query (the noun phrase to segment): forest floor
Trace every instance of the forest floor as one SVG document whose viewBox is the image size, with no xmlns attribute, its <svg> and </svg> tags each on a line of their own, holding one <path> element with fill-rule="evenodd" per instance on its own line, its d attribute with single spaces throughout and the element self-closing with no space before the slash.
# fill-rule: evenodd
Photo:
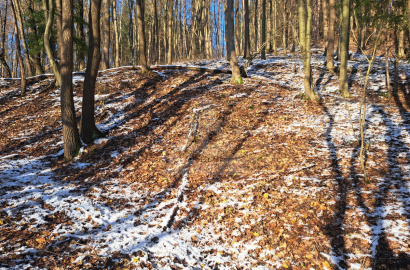
<svg viewBox="0 0 410 270">
<path fill-rule="evenodd" d="M 230 75 L 202 73 L 191 71 L 163 71 L 151 76 L 143 76 L 137 71 L 112 70 L 97 79 L 96 110 L 98 127 L 107 133 L 106 137 L 82 148 L 80 155 L 72 162 L 62 160 L 62 132 L 60 114 L 59 89 L 47 89 L 48 80 L 33 84 L 25 97 L 20 97 L 18 87 L 4 83 L 0 96 L 0 269 L 409 269 L 410 253 L 410 65 L 401 61 L 399 92 L 386 99 L 384 59 L 378 58 L 372 68 L 366 117 L 367 168 L 368 180 L 364 180 L 359 163 L 359 102 L 367 66 L 363 55 L 355 55 L 349 65 L 351 98 L 345 99 L 338 94 L 338 77 L 328 74 L 322 67 L 325 58 L 317 51 L 313 59 L 315 86 L 322 99 L 320 103 L 306 102 L 299 96 L 303 86 L 302 62 L 298 56 L 280 57 L 268 55 L 268 60 L 254 60 L 243 85 L 231 85 Z M 75 77 L 75 96 L 76 112 L 80 115 L 82 91 L 82 77 Z M 226 60 L 203 60 L 183 64 L 229 68 Z M 188 135 L 197 126 L 196 140 L 187 139 Z"/>
</svg>

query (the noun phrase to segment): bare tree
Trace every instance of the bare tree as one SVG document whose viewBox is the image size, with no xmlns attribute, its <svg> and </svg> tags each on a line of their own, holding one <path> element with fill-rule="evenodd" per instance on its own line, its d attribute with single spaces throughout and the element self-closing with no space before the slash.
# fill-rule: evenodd
<svg viewBox="0 0 410 270">
<path fill-rule="evenodd" d="M 102 40 L 103 38 L 103 69 L 107 69 L 110 68 L 109 58 L 110 56 L 110 8 L 111 4 L 110 0 L 104 0 L 104 9 L 102 25 L 102 31 L 103 35 Z"/>
<path fill-rule="evenodd" d="M 83 0 L 78 0 L 78 13 L 80 17 L 80 20 L 79 18 L 77 26 L 78 28 L 78 33 L 80 42 L 85 42 L 84 22 L 84 5 Z M 81 71 L 82 70 L 85 68 L 85 59 L 84 61 L 85 55 L 84 50 L 80 45 L 80 47 L 77 54 L 78 67 Z"/>
<path fill-rule="evenodd" d="M 313 90 L 312 80 L 311 59 L 311 47 L 312 21 L 312 5 L 311 0 L 298 0 L 298 14 L 299 22 L 300 42 L 300 46 L 303 60 L 304 72 L 304 85 L 305 93 L 306 97 L 313 101 L 316 100 L 316 97 Z"/>
<path fill-rule="evenodd" d="M 14 20 L 15 34 L 15 46 L 17 58 L 20 67 L 21 83 L 21 96 L 25 95 L 26 91 L 26 73 L 22 55 L 21 54 L 21 50 L 20 39 L 17 21 L 16 7 L 12 1 L 11 6 L 12 12 Z"/>
<path fill-rule="evenodd" d="M 262 59 L 266 59 L 265 50 L 266 46 L 265 41 L 266 43 L 266 0 L 262 0 L 262 24 L 261 26 L 262 30 L 261 37 L 262 47 L 263 45 L 261 52 L 261 57 Z"/>
<path fill-rule="evenodd" d="M 22 18 L 20 4 L 18 0 L 12 0 L 12 5 L 11 5 L 14 11 L 13 12 L 14 17 L 15 15 L 15 20 L 17 20 L 18 24 L 16 31 L 20 32 L 19 33 L 19 36 L 22 42 L 23 47 L 26 58 L 25 57 L 27 68 L 30 74 L 32 74 L 32 66 L 31 66 L 29 50 L 27 44 L 24 31 L 24 26 Z"/>
<path fill-rule="evenodd" d="M 89 44 L 87 61 L 87 65 L 84 82 L 83 95 L 82 110 L 80 134 L 83 142 L 87 144 L 102 136 L 102 134 L 97 128 L 95 124 L 94 110 L 95 100 L 95 90 L 96 80 L 101 59 L 100 46 L 100 20 L 101 0 L 90 0 L 89 19 Z"/>
<path fill-rule="evenodd" d="M 115 35 L 115 67 L 119 67 L 120 65 L 120 41 L 118 25 L 117 20 L 117 11 L 116 4 L 117 0 L 113 0 L 112 2 L 113 8 L 112 12 L 113 12 L 114 31 Z"/>
<path fill-rule="evenodd" d="M 9 78 L 11 77 L 11 73 L 10 68 L 6 60 L 5 59 L 5 49 L 6 31 L 7 17 L 8 5 L 8 1 L 6 0 L 5 3 L 4 16 L 2 28 L 2 46 L 0 50 L 0 60 L 3 67 L 4 68 L 5 76 Z"/>
<path fill-rule="evenodd" d="M 73 0 L 62 0 L 61 6 L 61 10 L 64 10 L 61 15 L 61 30 L 63 32 L 59 35 L 62 37 L 61 44 L 61 75 L 62 79 L 61 86 L 61 110 L 63 129 L 64 151 L 64 157 L 69 160 L 73 159 L 78 154 L 80 146 L 80 140 L 75 115 L 73 96 L 72 78 L 73 64 Z"/>
<path fill-rule="evenodd" d="M 329 6 L 328 4 L 329 11 L 329 15 L 328 32 L 326 36 L 327 38 L 326 62 L 326 66 L 328 70 L 333 71 L 334 71 L 334 52 L 335 32 L 335 28 L 334 30 L 336 17 L 335 6 L 335 0 L 329 0 Z"/>
<path fill-rule="evenodd" d="M 172 32 L 173 12 L 173 5 L 174 1 L 172 0 L 168 0 L 167 3 L 167 13 L 166 24 L 167 28 L 166 32 L 167 42 L 167 53 L 166 51 L 167 57 L 167 63 L 168 65 L 172 64 Z"/>
<path fill-rule="evenodd" d="M 139 43 L 139 56 L 141 68 L 142 73 L 146 73 L 150 72 L 150 71 L 147 64 L 146 44 L 145 31 L 144 14 L 145 4 L 144 0 L 136 0 L 137 16 L 138 35 Z"/>
<path fill-rule="evenodd" d="M 241 84 L 244 82 L 243 81 L 239 67 L 235 51 L 234 32 L 234 27 L 233 4 L 233 0 L 227 0 L 226 13 L 225 11 L 226 21 L 226 42 L 227 54 L 229 54 L 231 69 L 232 67 L 232 76 L 231 81 L 236 84 Z"/>
<path fill-rule="evenodd" d="M 348 56 L 349 48 L 349 42 L 350 8 L 350 0 L 343 0 L 342 2 L 341 25 L 342 23 L 340 34 L 340 91 L 342 96 L 346 97 L 350 97 L 348 86 L 347 65 L 349 54 Z"/>
<path fill-rule="evenodd" d="M 250 52 L 250 42 L 249 16 L 249 0 L 243 0 L 244 4 L 244 24 L 245 28 L 244 33 L 245 31 L 244 40 L 244 58 L 249 58 L 251 57 Z"/>
<path fill-rule="evenodd" d="M 51 47 L 50 41 L 52 29 L 52 27 L 54 19 L 55 8 L 54 1 L 52 0 L 43 0 L 43 6 L 44 14 L 46 22 L 46 26 L 43 39 L 44 41 L 44 47 L 48 57 L 49 61 L 54 73 L 57 85 L 60 86 L 61 84 L 61 78 L 60 65 L 55 61 L 55 57 L 53 51 Z"/>
</svg>

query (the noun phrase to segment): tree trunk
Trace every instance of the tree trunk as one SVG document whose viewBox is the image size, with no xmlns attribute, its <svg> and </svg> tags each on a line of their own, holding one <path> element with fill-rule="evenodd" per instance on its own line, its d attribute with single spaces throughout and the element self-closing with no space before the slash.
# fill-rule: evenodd
<svg viewBox="0 0 410 270">
<path fill-rule="evenodd" d="M 408 14 L 408 24 L 409 38 L 409 45 L 410 43 L 410 0 L 408 0 L 408 4 L 407 2 L 408 6 L 407 8 Z"/>
<path fill-rule="evenodd" d="M 306 97 L 315 102 L 316 98 L 313 89 L 312 81 L 311 62 L 311 54 L 310 50 L 312 27 L 312 5 L 311 0 L 298 0 L 298 18 L 299 22 L 300 42 L 300 46 L 303 60 L 304 72 L 304 85 L 305 93 Z"/>
<path fill-rule="evenodd" d="M 236 48 L 236 54 L 239 55 L 240 55 L 240 46 L 241 42 L 240 31 L 240 15 L 239 4 L 240 0 L 235 0 L 235 24 Z"/>
<path fill-rule="evenodd" d="M 80 18 L 78 24 L 77 23 L 78 29 L 79 39 L 80 41 L 85 43 L 84 22 L 83 24 L 84 18 L 84 5 L 83 0 L 78 0 L 78 7 L 79 7 L 78 11 Z M 85 55 L 83 46 L 81 46 L 78 51 L 77 56 L 78 62 L 78 66 L 79 70 L 83 70 L 85 67 L 85 59 L 84 61 Z"/>
<path fill-rule="evenodd" d="M 245 32 L 244 39 L 244 58 L 250 59 L 249 58 L 251 57 L 250 52 L 250 42 L 249 16 L 249 0 L 243 0 L 244 4 L 244 23 L 245 27 L 244 32 Z"/>
<path fill-rule="evenodd" d="M 3 21 L 2 30 L 2 45 L 0 53 L 0 60 L 3 67 L 4 76 L 5 76 L 8 78 L 12 77 L 11 76 L 11 71 L 9 66 L 6 60 L 5 59 L 5 47 L 6 31 L 7 17 L 8 5 L 8 1 L 6 1 L 4 11 L 5 13 Z"/>
<path fill-rule="evenodd" d="M 109 69 L 110 67 L 110 15 L 110 7 L 111 5 L 110 0 L 104 0 L 104 9 L 102 25 L 103 30 L 102 28 L 103 37 L 102 35 L 103 49 L 103 62 L 102 68 L 105 69 Z"/>
<path fill-rule="evenodd" d="M 275 56 L 277 53 L 276 39 L 277 25 L 277 7 L 276 2 L 275 0 L 271 0 L 274 1 L 273 7 L 273 11 L 271 15 L 272 25 L 272 51 L 273 49 Z"/>
<path fill-rule="evenodd" d="M 261 29 L 262 27 L 261 40 L 261 47 L 262 45 L 261 57 L 262 59 L 266 59 L 265 51 L 266 49 L 266 12 L 266 0 L 262 0 L 262 22 Z"/>
<path fill-rule="evenodd" d="M 44 39 L 44 46 L 51 66 L 53 70 L 53 72 L 55 76 L 57 86 L 61 86 L 61 78 L 60 65 L 55 61 L 55 57 L 52 48 L 51 50 L 50 40 L 52 28 L 52 25 L 54 21 L 54 15 L 55 11 L 54 2 L 53 0 L 43 0 L 43 5 L 44 13 L 46 24 L 43 41 Z"/>
<path fill-rule="evenodd" d="M 231 82 L 237 84 L 242 84 L 243 82 L 240 71 L 236 56 L 235 50 L 234 33 L 234 27 L 233 0 L 227 0 L 226 13 L 225 11 L 226 23 L 226 44 L 227 52 L 230 56 L 230 64 L 232 69 L 232 73 Z"/>
<path fill-rule="evenodd" d="M 167 35 L 166 33 L 168 46 L 167 49 L 167 64 L 170 65 L 172 64 L 172 30 L 173 10 L 173 0 L 168 0 L 167 3 Z"/>
<path fill-rule="evenodd" d="M 405 58 L 404 41 L 404 29 L 400 29 L 399 33 L 399 37 L 398 44 L 399 45 L 398 50 L 398 57 L 401 58 Z"/>
<path fill-rule="evenodd" d="M 56 0 L 56 13 L 55 11 L 56 17 L 56 22 L 57 28 L 56 26 L 57 32 L 57 59 L 60 59 L 61 61 L 61 57 L 62 51 L 61 53 L 62 46 L 62 42 L 63 38 L 62 35 L 63 31 L 62 26 L 62 0 Z M 61 73 L 61 68 L 60 71 Z"/>
<path fill-rule="evenodd" d="M 69 160 L 73 159 L 78 154 L 80 147 L 80 140 L 75 115 L 73 96 L 72 80 L 73 62 L 73 0 L 63 0 L 61 6 L 64 11 L 62 14 L 61 36 L 62 38 L 61 42 L 62 46 L 61 50 L 61 75 L 62 79 L 61 88 L 61 110 L 63 129 L 64 151 L 64 157 Z"/>
<path fill-rule="evenodd" d="M 257 51 L 258 49 L 258 32 L 259 34 L 258 27 L 258 0 L 254 0 L 254 28 L 255 32 L 254 37 L 254 50 Z"/>
<path fill-rule="evenodd" d="M 349 97 L 350 95 L 348 87 L 347 65 L 348 61 L 349 43 L 349 34 L 350 12 L 350 0 L 343 0 L 342 3 L 341 25 L 340 40 L 340 89 L 341 95 L 345 97 Z"/>
<path fill-rule="evenodd" d="M 100 46 L 100 20 L 101 0 L 90 0 L 89 19 L 89 44 L 87 61 L 87 65 L 84 82 L 83 95 L 80 135 L 83 142 L 89 144 L 102 135 L 95 125 L 94 109 L 95 101 L 95 90 L 96 80 L 101 59 Z"/>
<path fill-rule="evenodd" d="M 15 20 L 17 20 L 19 25 L 17 28 L 18 33 L 19 31 L 19 36 L 22 42 L 23 47 L 25 55 L 26 55 L 26 62 L 27 68 L 30 74 L 34 76 L 30 60 L 30 56 L 24 32 L 24 28 L 19 1 L 20 0 L 12 0 L 12 5 L 11 5 L 14 10 Z"/>
<path fill-rule="evenodd" d="M 144 0 L 137 0 L 136 2 L 137 16 L 138 36 L 139 42 L 139 56 L 141 69 L 142 73 L 147 73 L 150 71 L 147 65 L 146 47 L 145 38 L 145 32 L 144 15 L 145 5 Z"/>
<path fill-rule="evenodd" d="M 330 0 L 323 0 L 323 34 L 325 46 L 324 47 L 324 55 L 327 55 L 328 40 L 329 26 L 329 14 L 328 1 Z"/>
<path fill-rule="evenodd" d="M 119 67 L 120 65 L 120 44 L 119 35 L 119 31 L 117 23 L 117 13 L 116 4 L 116 0 L 114 0 L 112 1 L 113 7 L 113 20 L 114 24 L 115 42 L 115 67 Z"/>
<path fill-rule="evenodd" d="M 11 4 L 12 14 L 14 19 L 15 37 L 15 44 L 16 54 L 19 66 L 20 66 L 21 84 L 21 96 L 24 96 L 26 92 L 26 73 L 24 64 L 23 59 L 21 53 L 21 49 L 19 33 L 17 21 L 17 15 L 16 8 L 13 2 Z"/>
<path fill-rule="evenodd" d="M 335 32 L 335 28 L 334 30 L 336 18 L 335 4 L 335 0 L 329 0 L 329 6 L 328 4 L 329 12 L 329 21 L 327 37 L 327 41 L 326 66 L 328 70 L 333 71 L 334 71 L 334 50 Z"/>
</svg>

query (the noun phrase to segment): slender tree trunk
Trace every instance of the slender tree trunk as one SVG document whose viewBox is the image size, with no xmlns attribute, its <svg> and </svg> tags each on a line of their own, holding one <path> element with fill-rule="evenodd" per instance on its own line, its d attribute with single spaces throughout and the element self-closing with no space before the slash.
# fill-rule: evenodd
<svg viewBox="0 0 410 270">
<path fill-rule="evenodd" d="M 335 0 L 329 0 L 329 26 L 327 36 L 327 45 L 326 64 L 327 70 L 334 71 L 334 50 L 335 32 L 335 28 L 334 30 L 336 17 L 335 6 Z"/>
<path fill-rule="evenodd" d="M 324 47 L 324 55 L 327 55 L 328 42 L 329 24 L 329 12 L 328 1 L 330 0 L 323 0 L 323 34 L 325 46 Z"/>
<path fill-rule="evenodd" d="M 266 53 L 265 55 L 266 46 L 265 41 L 266 43 L 266 0 L 262 0 L 262 23 L 261 27 L 262 29 L 261 38 L 261 42 L 262 42 L 261 46 L 263 46 L 261 53 L 261 57 L 262 59 L 266 59 Z"/>
<path fill-rule="evenodd" d="M 83 95 L 81 123 L 80 133 L 82 141 L 87 144 L 92 142 L 102 135 L 95 125 L 94 109 L 95 103 L 95 90 L 96 80 L 101 59 L 100 46 L 100 22 L 101 0 L 90 0 L 89 19 L 89 43 L 87 65 L 84 82 Z"/>
<path fill-rule="evenodd" d="M 277 7 L 276 3 L 278 3 L 274 0 L 271 1 L 274 1 L 273 7 L 273 11 L 271 17 L 272 15 L 271 20 L 273 21 L 272 24 L 272 51 L 273 49 L 275 56 L 277 53 L 276 39 L 277 29 Z"/>
<path fill-rule="evenodd" d="M 254 50 L 257 51 L 258 49 L 258 32 L 259 34 L 258 25 L 258 0 L 254 0 L 254 13 L 255 11 L 254 18 L 254 28 L 255 32 L 254 39 Z"/>
<path fill-rule="evenodd" d="M 240 0 L 235 0 L 235 31 L 236 49 L 236 54 L 239 55 L 240 55 L 241 51 L 240 52 L 241 45 L 240 26 L 240 11 L 239 6 Z"/>
<path fill-rule="evenodd" d="M 288 10 L 287 3 L 288 1 L 286 0 L 283 6 L 283 20 L 282 37 L 282 45 L 284 54 L 287 58 L 287 53 L 288 45 L 287 40 L 288 18 Z"/>
<path fill-rule="evenodd" d="M 110 8 L 111 4 L 110 0 L 104 0 L 104 7 L 102 25 L 102 32 L 103 52 L 103 59 L 102 64 L 103 62 L 102 68 L 105 69 L 109 69 L 110 67 Z"/>
<path fill-rule="evenodd" d="M 225 11 L 226 23 L 226 39 L 227 45 L 226 43 L 227 52 L 230 56 L 230 63 L 232 70 L 232 77 L 231 79 L 232 83 L 238 84 L 242 84 L 243 82 L 240 71 L 236 56 L 235 50 L 234 33 L 234 27 L 233 0 L 227 0 L 226 13 Z"/>
<path fill-rule="evenodd" d="M 244 22 L 245 28 L 244 33 L 245 31 L 244 44 L 244 58 L 250 59 L 249 58 L 251 57 L 250 52 L 250 42 L 249 16 L 249 0 L 243 0 L 244 4 Z"/>
<path fill-rule="evenodd" d="M 141 68 L 142 73 L 147 73 L 150 71 L 147 65 L 145 35 L 144 13 L 145 5 L 144 0 L 137 0 L 136 2 L 137 14 L 138 35 L 139 43 L 139 56 Z"/>
<path fill-rule="evenodd" d="M 55 7 L 56 9 L 55 13 L 56 17 L 56 21 L 57 39 L 57 59 L 60 59 L 61 61 L 62 53 L 61 51 L 62 47 L 62 39 L 63 41 L 62 32 L 63 34 L 62 25 L 62 0 L 56 0 L 56 5 Z"/>
<path fill-rule="evenodd" d="M 6 60 L 5 59 L 5 47 L 6 31 L 7 17 L 8 5 L 8 1 L 6 0 L 5 7 L 4 11 L 5 13 L 3 21 L 2 30 L 2 45 L 0 53 L 0 60 L 3 67 L 4 76 L 5 76 L 8 78 L 12 77 L 11 76 L 11 71 L 9 66 Z"/>
<path fill-rule="evenodd" d="M 85 44 L 85 40 L 84 25 L 83 20 L 84 22 L 84 5 L 83 0 L 78 0 L 78 14 L 80 18 L 77 25 L 78 29 L 79 40 Z M 77 56 L 78 62 L 78 66 L 79 70 L 83 70 L 85 67 L 85 59 L 84 61 L 85 55 L 83 46 L 81 46 L 78 51 Z"/>
<path fill-rule="evenodd" d="M 17 21 L 16 7 L 12 1 L 11 6 L 12 12 L 14 20 L 15 36 L 15 44 L 16 54 L 19 66 L 20 66 L 21 88 L 21 96 L 24 96 L 26 92 L 26 73 L 24 64 L 23 59 L 21 53 L 21 49 L 19 33 Z"/>
<path fill-rule="evenodd" d="M 173 13 L 173 0 L 168 0 L 167 3 L 167 7 L 168 11 L 167 18 L 167 40 L 168 44 L 167 51 L 167 64 L 170 65 L 172 64 L 172 31 Z"/>
<path fill-rule="evenodd" d="M 120 41 L 118 25 L 117 20 L 117 11 L 116 4 L 117 0 L 113 0 L 112 2 L 113 6 L 113 20 L 114 24 L 115 42 L 115 67 L 119 67 L 120 65 Z"/>
<path fill-rule="evenodd" d="M 61 50 L 61 75 L 62 79 L 61 88 L 61 110 L 63 129 L 64 151 L 64 157 L 69 160 L 73 159 L 78 154 L 80 147 L 80 140 L 75 115 L 73 96 L 72 78 L 73 64 L 73 0 L 63 0 L 61 6 L 64 11 L 62 14 L 62 24 L 60 29 L 62 30 L 61 36 L 62 38 L 61 42 L 62 46 Z"/>
<path fill-rule="evenodd" d="M 161 45 L 160 38 L 160 28 L 158 16 L 157 4 L 157 0 L 154 0 L 154 13 L 155 17 L 154 17 L 156 32 L 156 36 L 155 41 L 156 39 L 156 57 L 155 57 L 157 64 L 160 60 L 160 49 Z"/>
<path fill-rule="evenodd" d="M 23 47 L 25 55 L 26 55 L 26 62 L 27 68 L 30 74 L 34 76 L 32 69 L 31 63 L 30 60 L 30 56 L 25 36 L 24 31 L 24 26 L 22 18 L 20 4 L 19 5 L 19 0 L 12 0 L 12 8 L 14 9 L 15 17 L 19 25 L 17 28 L 18 33 L 19 31 L 19 36 L 22 42 Z"/>
<path fill-rule="evenodd" d="M 304 72 L 304 85 L 305 93 L 306 97 L 315 102 L 316 98 L 313 89 L 312 81 L 311 60 L 311 54 L 310 50 L 312 27 L 312 5 L 311 0 L 298 0 L 298 15 L 299 21 L 300 43 L 301 51 L 303 60 Z"/>
<path fill-rule="evenodd" d="M 350 0 L 343 0 L 342 5 L 341 24 L 342 22 L 340 37 L 340 91 L 343 97 L 350 97 L 348 86 L 347 66 L 348 60 L 349 54 L 348 56 L 349 42 L 349 33 L 350 11 Z"/>
<path fill-rule="evenodd" d="M 53 0 L 43 0 L 44 14 L 46 22 L 46 26 L 44 34 L 44 46 L 51 66 L 53 70 L 53 72 L 55 76 L 57 86 L 61 86 L 61 78 L 60 65 L 55 61 L 55 57 L 52 48 L 51 50 L 50 40 L 52 28 L 52 26 L 54 19 L 55 8 Z"/>
<path fill-rule="evenodd" d="M 407 3 L 408 7 L 407 5 L 408 17 L 408 23 L 409 39 L 409 45 L 410 43 L 410 0 L 408 0 Z"/>
<path fill-rule="evenodd" d="M 404 31 L 402 28 L 399 32 L 399 39 L 398 46 L 399 44 L 398 53 L 398 57 L 401 58 L 405 58 L 404 41 Z"/>
</svg>

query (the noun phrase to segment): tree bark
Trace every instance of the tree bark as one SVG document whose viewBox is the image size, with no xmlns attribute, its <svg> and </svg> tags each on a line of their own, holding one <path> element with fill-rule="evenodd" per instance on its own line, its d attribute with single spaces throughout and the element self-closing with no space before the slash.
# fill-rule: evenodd
<svg viewBox="0 0 410 270">
<path fill-rule="evenodd" d="M 4 76 L 5 76 L 8 78 L 12 77 L 11 76 L 11 71 L 9 66 L 6 60 L 5 59 L 5 47 L 6 31 L 7 17 L 8 5 L 8 1 L 6 1 L 4 11 L 5 13 L 3 21 L 2 30 L 2 45 L 0 53 L 0 60 L 3 67 L 4 72 Z"/>
<path fill-rule="evenodd" d="M 250 59 L 249 58 L 251 57 L 250 52 L 250 42 L 249 16 L 249 0 L 243 0 L 244 4 L 244 22 L 245 28 L 244 33 L 245 31 L 244 40 L 244 58 Z"/>
<path fill-rule="evenodd" d="M 168 65 L 172 64 L 172 30 L 173 10 L 173 0 L 168 0 L 167 3 L 167 35 L 166 33 L 168 46 L 167 49 L 167 63 Z M 198 16 L 200 15 L 198 14 L 197 14 Z"/>
<path fill-rule="evenodd" d="M 231 82 L 237 84 L 242 84 L 243 82 L 240 71 L 236 56 L 235 50 L 234 33 L 234 27 L 233 4 L 233 0 L 227 0 L 226 13 L 225 11 L 226 23 L 226 44 L 227 52 L 230 56 L 230 64 L 232 69 L 232 73 Z"/>
<path fill-rule="evenodd" d="M 341 95 L 345 97 L 349 97 L 350 95 L 348 87 L 347 64 L 348 60 L 349 44 L 349 34 L 350 12 L 350 0 L 342 0 L 342 6 L 341 23 L 342 23 L 340 35 L 340 89 Z"/>
<path fill-rule="evenodd" d="M 61 50 L 61 75 L 62 79 L 61 88 L 61 110 L 63 129 L 64 151 L 64 157 L 69 160 L 73 159 L 78 154 L 80 147 L 80 140 L 75 115 L 73 96 L 72 80 L 73 62 L 73 0 L 63 0 L 61 6 L 64 11 L 61 15 L 62 19 L 62 24 L 60 29 L 62 30 L 61 36 L 62 38 L 61 42 L 62 46 Z"/>
<path fill-rule="evenodd" d="M 117 20 L 117 16 L 116 1 L 118 0 L 114 0 L 112 1 L 113 7 L 113 20 L 114 24 L 115 42 L 115 67 L 119 67 L 120 65 L 120 47 L 119 32 Z"/>
<path fill-rule="evenodd" d="M 408 5 L 407 9 L 408 13 L 408 24 L 409 38 L 409 45 L 410 43 L 410 0 L 408 0 L 407 5 Z"/>
<path fill-rule="evenodd" d="M 298 18 L 299 22 L 300 42 L 300 46 L 303 60 L 304 72 L 304 85 L 305 93 L 306 97 L 315 102 L 316 98 L 313 89 L 312 81 L 311 60 L 311 54 L 310 50 L 312 27 L 312 5 L 311 0 L 298 0 Z"/>
<path fill-rule="evenodd" d="M 110 0 L 105 0 L 104 3 L 104 9 L 102 27 L 102 31 L 103 35 L 102 39 L 103 43 L 103 62 L 102 68 L 104 69 L 108 69 L 110 68 L 110 64 L 109 60 L 110 56 L 110 10 L 111 3 Z"/>
<path fill-rule="evenodd" d="M 329 12 L 329 21 L 327 37 L 327 42 L 326 65 L 327 69 L 333 72 L 334 70 L 334 50 L 335 32 L 335 28 L 334 30 L 336 17 L 335 6 L 335 0 L 329 0 L 329 6 L 328 4 Z"/>
<path fill-rule="evenodd" d="M 236 40 L 236 54 L 239 55 L 240 55 L 241 51 L 240 52 L 241 45 L 240 47 L 241 42 L 240 31 L 240 13 L 239 6 L 240 0 L 235 0 L 235 32 Z"/>
<path fill-rule="evenodd" d="M 59 86 L 61 85 L 61 78 L 60 65 L 55 61 L 55 57 L 52 48 L 51 50 L 50 40 L 52 28 L 52 26 L 54 19 L 55 8 L 53 0 L 43 0 L 43 4 L 44 14 L 46 22 L 46 26 L 43 39 L 44 41 L 44 45 L 49 61 L 54 73 L 56 81 L 56 85 Z"/>
<path fill-rule="evenodd" d="M 266 43 L 266 0 L 262 0 L 262 23 L 261 27 L 262 29 L 261 38 L 261 42 L 263 47 L 262 48 L 261 55 L 261 59 L 266 59 L 266 53 L 265 55 L 266 46 L 265 41 Z"/>
<path fill-rule="evenodd" d="M 19 32 L 19 36 L 22 42 L 23 47 L 25 55 L 26 55 L 26 62 L 27 68 L 30 74 L 33 75 L 32 66 L 31 66 L 29 50 L 27 44 L 24 32 L 24 26 L 22 18 L 20 4 L 19 5 L 19 0 L 12 0 L 12 5 L 11 5 L 14 10 L 13 14 L 15 15 L 15 20 L 17 20 L 19 25 L 17 27 L 17 31 Z"/>
<path fill-rule="evenodd" d="M 21 96 L 24 96 L 26 92 L 26 85 L 27 87 L 26 78 L 26 73 L 24 64 L 23 59 L 21 53 L 21 49 L 19 33 L 17 21 L 16 7 L 12 1 L 11 5 L 12 13 L 14 19 L 15 37 L 15 44 L 16 54 L 19 66 L 20 66 L 21 84 Z"/>
<path fill-rule="evenodd" d="M 149 73 L 150 71 L 148 67 L 147 62 L 145 36 L 144 12 L 145 6 L 144 0 L 136 0 L 137 16 L 138 35 L 139 43 L 139 56 L 141 69 L 142 73 Z"/>
<path fill-rule="evenodd" d="M 62 33 L 63 33 L 62 26 L 62 0 L 56 0 L 56 13 L 55 11 L 56 19 L 57 38 L 57 59 L 60 59 L 61 61 L 61 57 L 62 51 L 61 53 L 62 45 L 62 38 L 63 40 Z"/>
<path fill-rule="evenodd" d="M 324 48 L 324 55 L 327 55 L 328 40 L 329 26 L 329 12 L 328 1 L 330 0 L 323 0 L 323 36 L 325 45 Z"/>
<path fill-rule="evenodd" d="M 273 1 L 272 6 L 273 4 L 273 11 L 271 15 L 272 25 L 272 51 L 273 49 L 275 56 L 277 53 L 276 39 L 277 25 L 277 8 L 276 3 L 278 3 L 274 0 L 271 1 Z"/>
<path fill-rule="evenodd" d="M 78 7 L 79 7 L 78 11 L 80 18 L 79 22 L 78 23 L 78 32 L 80 41 L 85 43 L 84 22 L 83 24 L 84 18 L 84 5 L 83 0 L 78 0 Z M 78 66 L 79 70 L 83 70 L 85 67 L 85 62 L 84 57 L 85 59 L 85 54 L 82 47 L 80 48 L 79 48 L 77 56 Z"/>
<path fill-rule="evenodd" d="M 95 90 L 96 80 L 101 59 L 100 46 L 100 22 L 101 0 L 90 0 L 89 19 L 89 43 L 87 65 L 84 82 L 83 95 L 82 110 L 80 134 L 82 141 L 87 144 L 92 142 L 96 139 L 101 137 L 102 133 L 97 128 L 95 124 L 94 110 L 95 104 Z"/>
<path fill-rule="evenodd" d="M 254 0 L 254 31 L 255 29 L 254 38 L 254 50 L 257 51 L 258 49 L 258 16 L 258 0 Z"/>
</svg>

